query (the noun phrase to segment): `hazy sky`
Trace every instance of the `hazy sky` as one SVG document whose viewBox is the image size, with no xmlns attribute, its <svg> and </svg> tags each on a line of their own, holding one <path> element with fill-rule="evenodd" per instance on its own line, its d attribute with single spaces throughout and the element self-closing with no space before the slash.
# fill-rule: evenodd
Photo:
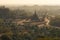
<svg viewBox="0 0 60 40">
<path fill-rule="evenodd" d="M 0 5 L 60 5 L 60 0 L 0 0 Z"/>
</svg>

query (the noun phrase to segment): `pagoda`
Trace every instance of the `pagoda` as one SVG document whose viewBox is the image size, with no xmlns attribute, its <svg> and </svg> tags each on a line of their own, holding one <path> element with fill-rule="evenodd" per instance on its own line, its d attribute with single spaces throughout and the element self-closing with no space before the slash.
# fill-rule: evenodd
<svg viewBox="0 0 60 40">
<path fill-rule="evenodd" d="M 37 22 L 40 21 L 40 20 L 36 12 L 36 10 L 33 15 L 30 17 L 31 21 L 35 22 L 33 21 Z"/>
</svg>

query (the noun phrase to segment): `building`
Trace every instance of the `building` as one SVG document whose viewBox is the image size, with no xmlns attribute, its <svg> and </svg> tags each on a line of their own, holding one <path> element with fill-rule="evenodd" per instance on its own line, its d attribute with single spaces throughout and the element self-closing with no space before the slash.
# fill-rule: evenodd
<svg viewBox="0 0 60 40">
<path fill-rule="evenodd" d="M 32 25 L 49 25 L 50 21 L 48 16 L 48 13 L 45 13 L 45 15 L 44 16 L 43 15 L 41 19 L 38 16 L 35 10 L 35 13 L 31 17 L 29 17 L 29 19 L 24 22 L 25 24 L 27 23 L 28 24 L 28 23 Z M 28 21 L 28 22 L 26 22 L 26 21 Z M 29 20 L 29 21 L 28 21 Z"/>
<path fill-rule="evenodd" d="M 18 25 L 39 25 L 37 26 L 49 25 L 50 20 L 49 19 L 47 13 L 46 14 L 41 17 L 43 18 L 39 18 L 36 12 L 36 10 L 33 15 L 28 18 L 22 19 L 24 20 L 16 21 L 17 26 Z"/>
</svg>

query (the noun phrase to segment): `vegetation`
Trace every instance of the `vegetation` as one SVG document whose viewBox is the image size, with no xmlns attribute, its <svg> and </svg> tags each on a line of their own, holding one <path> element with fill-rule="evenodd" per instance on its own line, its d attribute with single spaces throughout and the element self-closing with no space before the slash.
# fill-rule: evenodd
<svg viewBox="0 0 60 40">
<path fill-rule="evenodd" d="M 23 10 L 10 10 L 9 8 L 5 8 L 5 7 L 0 8 L 0 35 L 2 35 L 1 40 L 60 40 L 60 27 L 57 27 L 57 26 L 60 26 L 60 17 L 57 16 L 54 20 L 51 20 L 51 23 L 50 23 L 52 26 L 48 26 L 48 27 L 47 26 L 43 26 L 40 28 L 36 25 L 29 26 L 29 25 L 17 25 L 16 23 L 12 23 L 12 21 L 14 21 L 15 19 L 24 19 L 24 18 L 28 18 L 29 16 L 27 15 L 26 11 Z M 57 28 L 56 27 L 57 27 Z"/>
</svg>

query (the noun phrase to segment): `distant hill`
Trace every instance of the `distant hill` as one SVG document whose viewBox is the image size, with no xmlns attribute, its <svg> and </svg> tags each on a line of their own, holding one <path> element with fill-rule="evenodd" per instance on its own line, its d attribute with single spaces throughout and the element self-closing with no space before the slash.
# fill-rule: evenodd
<svg viewBox="0 0 60 40">
<path fill-rule="evenodd" d="M 16 9 L 24 10 L 28 12 L 34 12 L 36 10 L 38 14 L 41 13 L 45 12 L 45 11 L 49 13 L 49 14 L 53 14 L 54 15 L 59 14 L 60 16 L 59 12 L 60 14 L 60 6 L 40 6 L 36 5 L 34 6 L 9 6 L 9 8 L 13 10 Z"/>
</svg>

